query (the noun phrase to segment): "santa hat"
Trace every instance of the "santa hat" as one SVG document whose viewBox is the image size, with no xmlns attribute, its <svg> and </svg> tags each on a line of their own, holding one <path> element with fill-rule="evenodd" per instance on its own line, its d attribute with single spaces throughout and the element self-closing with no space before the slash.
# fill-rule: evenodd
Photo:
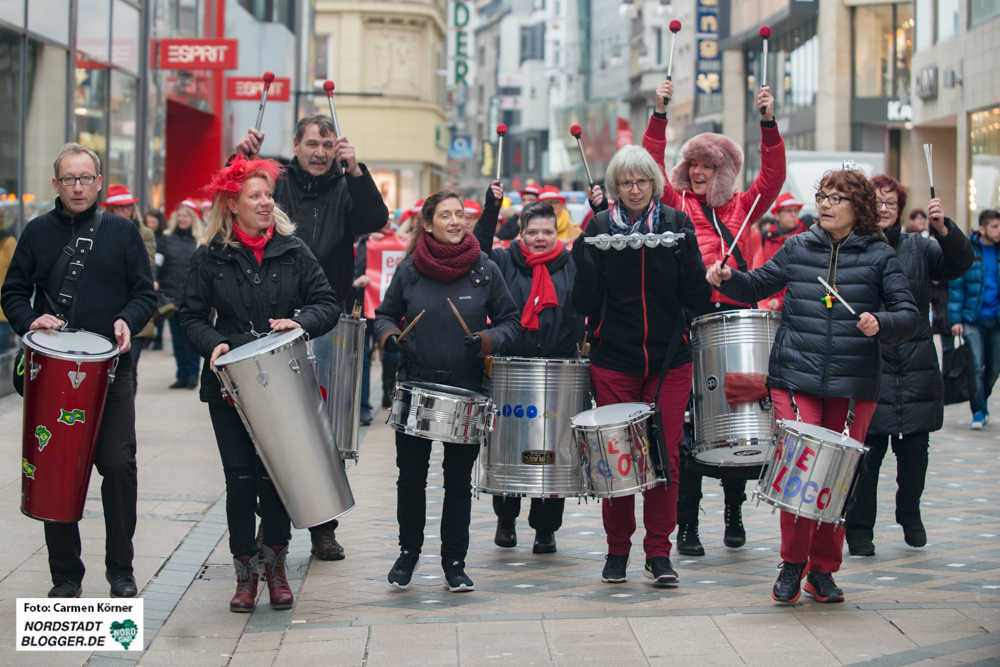
<svg viewBox="0 0 1000 667">
<path fill-rule="evenodd" d="M 482 207 L 477 201 L 467 199 L 463 201 L 463 205 L 466 216 L 472 216 L 477 217 L 482 214 Z"/>
<path fill-rule="evenodd" d="M 778 197 L 771 212 L 774 215 L 783 208 L 790 207 L 794 207 L 800 210 L 803 208 L 803 204 L 797 201 L 791 193 L 785 192 Z"/>
<path fill-rule="evenodd" d="M 211 200 L 207 199 L 201 199 L 200 204 L 201 210 L 206 211 L 209 209 L 211 209 L 213 204 Z"/>
<path fill-rule="evenodd" d="M 178 206 L 183 206 L 187 207 L 191 209 L 196 213 L 200 213 L 201 210 L 198 203 L 193 198 L 187 198 L 182 200 Z"/>
<path fill-rule="evenodd" d="M 523 198 L 526 194 L 535 195 L 537 198 L 542 191 L 537 185 L 533 184 L 528 184 L 524 189 L 520 190 L 520 194 Z"/>
<path fill-rule="evenodd" d="M 718 208 L 730 201 L 735 193 L 736 178 L 743 164 L 743 151 L 738 144 L 722 134 L 705 132 L 697 135 L 683 144 L 681 151 L 682 159 L 670 172 L 670 183 L 676 191 L 693 191 L 689 174 L 691 161 L 695 159 L 715 167 L 715 173 L 708 185 L 705 197 L 707 205 L 712 208 Z"/>
<path fill-rule="evenodd" d="M 108 188 L 107 199 L 103 202 L 102 206 L 106 207 L 130 205 L 135 203 L 139 200 L 132 196 L 126 185 L 113 185 Z"/>
<path fill-rule="evenodd" d="M 565 205 L 567 200 L 563 197 L 558 188 L 550 185 L 544 187 L 538 196 L 538 201 L 560 201 Z"/>
<path fill-rule="evenodd" d="M 420 198 L 414 205 L 411 209 L 405 211 L 401 216 L 400 220 L 400 224 L 401 224 L 410 218 L 414 216 L 419 216 L 421 212 L 425 200 Z"/>
</svg>

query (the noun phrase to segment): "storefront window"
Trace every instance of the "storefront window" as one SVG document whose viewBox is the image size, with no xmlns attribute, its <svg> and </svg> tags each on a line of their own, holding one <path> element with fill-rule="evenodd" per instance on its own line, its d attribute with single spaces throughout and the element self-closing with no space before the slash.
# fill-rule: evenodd
<svg viewBox="0 0 1000 667">
<path fill-rule="evenodd" d="M 3 215 L 3 224 L 6 229 L 16 228 L 20 214 L 20 202 L 15 198 L 19 195 L 18 188 L 18 181 L 20 109 L 20 75 L 21 63 L 20 36 L 12 31 L 0 28 L 0 211 Z"/>
<path fill-rule="evenodd" d="M 909 90 L 914 23 L 911 5 L 887 5 L 859 6 L 854 9 L 854 96 L 860 98 L 884 97 L 895 98 Z"/>
<path fill-rule="evenodd" d="M 111 76 L 110 135 L 105 172 L 106 185 L 126 184 L 132 192 L 136 192 L 136 151 L 138 82 L 135 78 L 112 69 Z"/>
<path fill-rule="evenodd" d="M 109 61 L 110 48 L 111 0 L 78 0 L 77 48 L 83 53 L 104 63 Z"/>
<path fill-rule="evenodd" d="M 916 21 L 915 32 L 915 38 L 916 42 L 915 47 L 917 51 L 929 48 L 933 43 L 933 11 L 934 5 L 933 0 L 915 0 L 915 17 Z"/>
<path fill-rule="evenodd" d="M 70 6 L 68 0 L 29 0 L 28 15 L 28 29 L 32 32 L 62 44 L 68 44 L 70 17 Z"/>
<path fill-rule="evenodd" d="M 89 63 L 84 66 L 79 62 L 76 71 L 76 83 L 74 109 L 76 124 L 76 141 L 96 152 L 102 161 L 102 169 L 106 174 L 108 138 L 108 125 L 107 102 L 109 70 Z"/>
<path fill-rule="evenodd" d="M 811 22 L 786 34 L 770 40 L 769 48 L 767 81 L 775 98 L 775 115 L 784 115 L 796 109 L 814 105 L 818 84 L 818 41 L 815 22 Z M 747 83 L 747 114 L 752 117 L 757 115 L 756 98 L 761 79 L 761 54 L 751 51 L 746 54 L 748 78 Z"/>
<path fill-rule="evenodd" d="M 979 25 L 999 15 L 1000 15 L 1000 0 L 970 0 L 969 5 L 969 25 L 972 27 Z"/>
<path fill-rule="evenodd" d="M 0 0 L 0 19 L 15 26 L 20 27 L 24 27 L 24 4 L 23 0 Z"/>
<path fill-rule="evenodd" d="M 984 209 L 1000 207 L 1000 108 L 969 114 L 971 166 L 971 176 L 969 184 L 969 209 L 973 212 Z"/>
<path fill-rule="evenodd" d="M 24 169 L 24 217 L 25 221 L 51 209 L 54 204 L 54 195 L 51 183 L 53 175 L 52 163 L 65 141 L 66 123 L 66 88 L 67 52 L 60 48 L 29 39 L 27 48 L 24 132 L 24 138 L 26 147 Z"/>
<path fill-rule="evenodd" d="M 959 14 L 959 0 L 937 0 L 936 42 L 940 42 L 951 38 L 955 36 L 958 30 Z"/>
<path fill-rule="evenodd" d="M 111 63 L 137 74 L 139 69 L 139 51 L 140 13 L 137 9 L 119 0 L 115 0 L 113 15 L 111 50 Z"/>
</svg>

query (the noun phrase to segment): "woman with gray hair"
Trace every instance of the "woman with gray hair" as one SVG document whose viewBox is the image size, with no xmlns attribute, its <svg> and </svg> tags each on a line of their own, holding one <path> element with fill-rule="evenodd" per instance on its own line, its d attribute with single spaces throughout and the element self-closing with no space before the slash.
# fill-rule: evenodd
<svg viewBox="0 0 1000 667">
<path fill-rule="evenodd" d="M 607 193 L 615 202 L 612 208 L 596 214 L 574 246 L 573 255 L 577 270 L 573 290 L 573 305 L 587 320 L 593 342 L 589 354 L 594 395 L 598 406 L 627 402 L 652 402 L 655 394 L 661 409 L 671 471 L 677 471 L 684 413 L 692 383 L 692 354 L 684 336 L 685 312 L 704 309 L 711 295 L 691 218 L 683 212 L 661 204 L 665 180 L 653 157 L 641 147 L 630 145 L 620 149 L 609 164 L 606 176 Z M 658 584 L 676 584 L 679 579 L 670 562 L 671 543 L 669 537 L 676 525 L 677 485 L 658 485 L 644 491 L 643 521 L 644 525 L 645 576 Z M 610 583 L 625 583 L 632 535 L 636 529 L 633 495 L 600 504 L 609 548 L 601 580 Z M 624 235 L 676 232 L 682 237 L 676 245 L 602 250 L 584 240 L 598 234 Z"/>
</svg>

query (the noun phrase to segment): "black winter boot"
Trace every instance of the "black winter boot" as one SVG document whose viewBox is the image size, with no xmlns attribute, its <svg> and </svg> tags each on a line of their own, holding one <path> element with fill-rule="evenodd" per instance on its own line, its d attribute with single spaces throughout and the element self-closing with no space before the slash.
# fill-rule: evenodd
<svg viewBox="0 0 1000 667">
<path fill-rule="evenodd" d="M 705 551 L 698 534 L 698 520 L 688 523 L 680 524 L 678 528 L 677 541 L 678 552 L 683 555 L 698 556 L 705 556 Z"/>
<path fill-rule="evenodd" d="M 742 521 L 742 515 L 741 511 L 742 503 L 746 499 L 744 494 L 742 501 L 736 502 L 725 502 L 724 515 L 725 520 L 724 545 L 730 548 L 738 548 L 744 546 L 746 542 L 746 533 Z"/>
<path fill-rule="evenodd" d="M 498 546 L 511 549 L 517 545 L 517 541 L 515 529 L 515 520 L 510 520 L 498 519 L 494 543 Z"/>
</svg>

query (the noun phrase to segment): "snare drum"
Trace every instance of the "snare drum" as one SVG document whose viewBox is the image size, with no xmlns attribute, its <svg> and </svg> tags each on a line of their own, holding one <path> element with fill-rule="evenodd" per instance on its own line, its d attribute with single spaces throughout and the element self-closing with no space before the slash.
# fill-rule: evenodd
<svg viewBox="0 0 1000 667">
<path fill-rule="evenodd" d="M 581 473 L 579 450 L 573 442 L 570 419 L 591 406 L 589 390 L 590 370 L 589 360 L 498 357 L 493 362 L 491 381 L 492 397 L 497 406 L 496 425 L 484 444 L 481 456 L 482 476 L 477 484 L 478 490 L 495 495 L 553 498 L 579 497 L 586 494 Z"/>
<path fill-rule="evenodd" d="M 82 331 L 37 330 L 23 336 L 25 373 L 23 409 L 21 511 L 31 518 L 54 522 L 76 522 L 82 517 L 107 395 L 120 352 L 114 342 L 102 336 Z"/>
<path fill-rule="evenodd" d="M 224 393 L 236 407 L 262 461 L 295 527 L 302 528 L 323 524 L 351 510 L 356 504 L 329 423 L 326 418 L 321 393 L 305 338 L 305 331 L 301 328 L 265 336 L 218 357 L 213 370 L 218 374 Z"/>
<path fill-rule="evenodd" d="M 399 381 L 396 385 L 388 423 L 393 429 L 406 434 L 447 443 L 481 445 L 493 427 L 496 409 L 490 396 L 451 386 L 417 381 Z"/>
<path fill-rule="evenodd" d="M 835 431 L 799 421 L 781 420 L 777 438 L 777 443 L 769 467 L 759 481 L 753 496 L 782 510 L 821 522 L 843 523 L 847 501 L 852 496 L 861 461 L 867 450 L 863 443 Z"/>
<path fill-rule="evenodd" d="M 637 494 L 664 481 L 655 473 L 654 446 L 650 431 L 654 416 L 654 409 L 647 403 L 620 403 L 599 407 L 576 415 L 571 422 L 573 437 L 580 452 L 582 472 L 586 489 L 597 498 L 612 498 Z"/>
</svg>

